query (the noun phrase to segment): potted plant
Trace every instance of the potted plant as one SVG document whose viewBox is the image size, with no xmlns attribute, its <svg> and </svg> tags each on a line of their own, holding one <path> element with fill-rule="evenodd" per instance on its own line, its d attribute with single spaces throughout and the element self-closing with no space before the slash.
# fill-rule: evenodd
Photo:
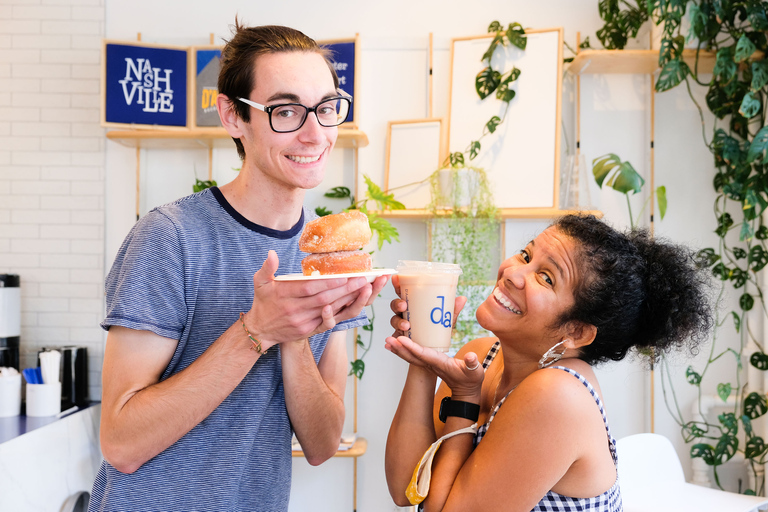
<svg viewBox="0 0 768 512">
<path fill-rule="evenodd" d="M 596 34 L 606 48 L 621 49 L 646 21 L 660 26 L 662 35 L 659 53 L 660 72 L 654 89 L 661 92 L 692 81 L 707 87 L 706 106 L 718 121 L 705 144 L 712 154 L 716 170 L 712 183 L 716 192 L 714 230 L 718 237 L 718 245 L 699 252 L 700 263 L 709 268 L 722 285 L 721 295 L 729 288 L 739 296 L 738 305 L 723 318 L 718 315 L 712 348 L 703 368 L 687 367 L 686 380 L 697 388 L 699 412 L 709 408 L 702 405 L 702 387 L 714 362 L 722 357 L 733 362 L 732 381 L 718 383 L 716 388 L 726 412 L 713 419 L 700 412 L 689 419 L 679 410 L 673 387 L 664 392 L 669 408 L 681 428 L 684 440 L 691 445 L 691 456 L 713 467 L 716 484 L 720 485 L 717 469 L 739 453 L 745 457 L 753 477 L 746 494 L 765 494 L 765 483 L 762 469 L 768 455 L 768 444 L 752 427 L 753 421 L 768 412 L 765 394 L 748 389 L 745 364 L 763 371 L 768 370 L 768 358 L 763 343 L 747 325 L 747 313 L 758 308 L 766 322 L 768 316 L 758 272 L 768 264 L 768 228 L 763 223 L 763 213 L 768 205 L 768 131 L 765 106 L 768 95 L 768 62 L 764 58 L 768 48 L 768 13 L 765 2 L 746 0 L 703 0 L 691 1 L 641 0 L 620 2 L 613 0 L 597 3 L 605 24 Z M 702 76 L 698 64 L 702 49 L 714 55 L 716 60 L 711 76 Z M 723 346 L 717 331 L 725 327 L 734 329 L 739 339 L 737 347 Z M 698 47 L 692 66 L 682 59 L 685 41 L 697 41 Z M 683 29 L 683 19 L 689 22 L 689 32 Z"/>
</svg>

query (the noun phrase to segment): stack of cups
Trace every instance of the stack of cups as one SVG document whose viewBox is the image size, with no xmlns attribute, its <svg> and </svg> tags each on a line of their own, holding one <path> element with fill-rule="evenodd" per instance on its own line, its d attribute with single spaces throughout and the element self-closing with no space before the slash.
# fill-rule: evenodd
<svg viewBox="0 0 768 512">
<path fill-rule="evenodd" d="M 452 328 L 455 322 L 454 315 L 454 305 L 459 276 L 462 272 L 458 264 L 436 262 L 400 260 L 397 267 L 401 298 L 407 302 L 407 310 L 403 316 L 410 324 L 410 330 L 405 334 L 419 345 L 432 348 L 445 353 L 450 349 Z"/>
<path fill-rule="evenodd" d="M 10 417 L 19 415 L 21 406 L 21 374 L 14 368 L 0 367 L 0 417 Z"/>
<path fill-rule="evenodd" d="M 43 378 L 41 383 L 32 384 L 28 382 L 26 388 L 26 412 L 27 416 L 35 417 L 52 416 L 61 412 L 61 392 L 60 371 L 61 353 L 55 350 L 45 351 L 39 353 L 41 374 Z"/>
</svg>

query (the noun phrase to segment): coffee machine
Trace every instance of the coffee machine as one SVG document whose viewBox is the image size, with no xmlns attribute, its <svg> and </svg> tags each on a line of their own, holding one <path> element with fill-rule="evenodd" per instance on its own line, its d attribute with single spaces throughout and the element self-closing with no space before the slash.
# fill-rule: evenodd
<svg viewBox="0 0 768 512">
<path fill-rule="evenodd" d="M 0 274 L 0 367 L 12 367 L 20 371 L 19 350 L 21 327 L 21 303 L 20 276 L 15 274 Z"/>
</svg>

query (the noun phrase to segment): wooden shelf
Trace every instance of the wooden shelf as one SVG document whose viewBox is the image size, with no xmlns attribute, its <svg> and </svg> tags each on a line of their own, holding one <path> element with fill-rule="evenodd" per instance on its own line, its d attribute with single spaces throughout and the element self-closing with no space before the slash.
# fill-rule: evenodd
<svg viewBox="0 0 768 512">
<path fill-rule="evenodd" d="M 571 213 L 580 213 L 576 211 L 562 210 L 554 208 L 506 208 L 500 210 L 500 218 L 505 220 L 508 219 L 553 219 Z M 433 217 L 432 213 L 428 210 L 424 209 L 409 209 L 405 210 L 391 210 L 379 211 L 373 212 L 381 217 L 392 219 L 415 220 L 421 220 Z M 601 219 L 603 214 L 599 211 L 579 211 L 582 213 L 590 213 Z M 445 211 L 446 215 L 450 212 Z"/>
<path fill-rule="evenodd" d="M 128 147 L 153 148 L 189 148 L 212 147 L 217 140 L 232 140 L 223 128 L 214 127 L 212 128 L 177 129 L 129 129 L 111 130 L 106 133 L 107 138 Z M 366 134 L 360 130 L 349 128 L 340 128 L 336 147 L 347 148 L 359 148 L 367 146 L 369 142 Z"/>
<path fill-rule="evenodd" d="M 658 64 L 659 50 L 584 50 L 579 52 L 568 67 L 568 71 L 574 74 L 613 74 L 652 73 L 660 68 Z M 709 73 L 713 71 L 716 58 L 716 53 L 701 50 L 699 54 L 698 73 Z M 695 65 L 696 50 L 686 48 L 683 52 L 683 59 L 693 70 Z"/>
<path fill-rule="evenodd" d="M 338 451 L 334 457 L 346 458 L 363 456 L 367 449 L 367 439 L 360 437 L 358 437 L 352 447 L 346 450 L 342 450 Z M 298 450 L 292 450 L 292 457 L 303 457 L 304 453 Z"/>
</svg>

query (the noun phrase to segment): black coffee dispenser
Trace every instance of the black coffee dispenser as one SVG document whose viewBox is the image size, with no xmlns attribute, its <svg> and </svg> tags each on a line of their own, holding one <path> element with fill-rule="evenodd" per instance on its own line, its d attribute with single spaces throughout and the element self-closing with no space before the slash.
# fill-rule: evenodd
<svg viewBox="0 0 768 512">
<path fill-rule="evenodd" d="M 82 408 L 89 405 L 88 361 L 87 348 L 83 347 L 68 346 L 58 349 L 62 352 L 61 364 L 62 402 L 61 406 L 63 411 L 75 406 Z"/>
<path fill-rule="evenodd" d="M 20 276 L 15 274 L 0 274 L 0 367 L 12 367 L 20 371 L 19 352 L 21 321 L 21 303 Z"/>
</svg>

